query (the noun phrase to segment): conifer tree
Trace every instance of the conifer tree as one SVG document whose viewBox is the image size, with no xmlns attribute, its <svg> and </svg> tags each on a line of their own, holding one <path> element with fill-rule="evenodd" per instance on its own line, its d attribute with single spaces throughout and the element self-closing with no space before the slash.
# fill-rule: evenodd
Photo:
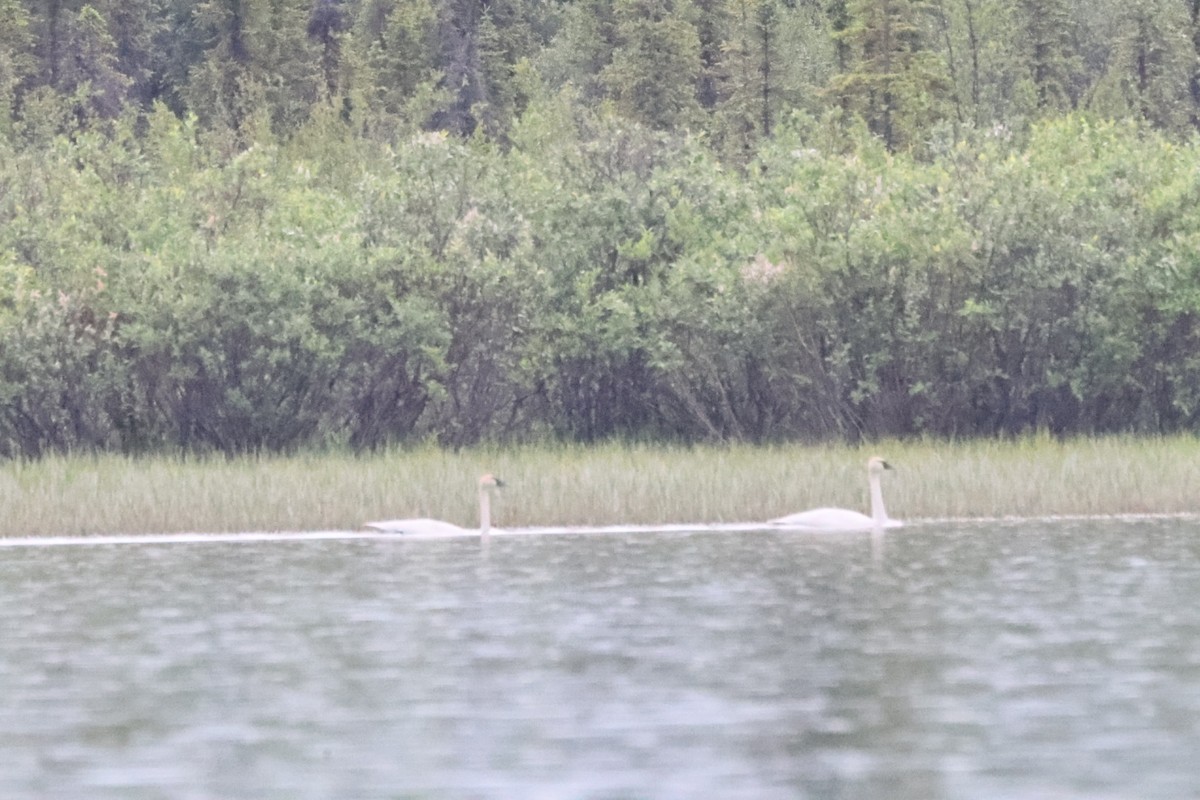
<svg viewBox="0 0 1200 800">
<path fill-rule="evenodd" d="M 190 21 L 203 54 L 190 72 L 183 93 L 188 108 L 209 125 L 241 132 L 244 124 L 264 103 L 262 87 L 254 78 L 252 53 L 248 38 L 253 22 L 253 6 L 244 0 L 204 0 L 194 6 Z"/>
<path fill-rule="evenodd" d="M 1067 110 L 1074 107 L 1077 93 L 1076 76 L 1080 70 L 1079 57 L 1071 42 L 1072 17 L 1066 0 L 1021 0 L 1019 10 L 1023 17 L 1023 30 L 1018 32 L 1018 42 L 1023 51 L 1026 73 L 1035 93 L 1037 108 L 1043 112 Z"/>
<path fill-rule="evenodd" d="M 607 97 L 608 91 L 601 77 L 605 68 L 611 63 L 617 45 L 616 20 L 612 0 L 578 0 L 563 7 L 555 34 L 534 60 L 537 70 L 549 86 L 557 88 L 570 84 L 584 102 L 593 102 Z"/>
<path fill-rule="evenodd" d="M 544 46 L 548 24 L 541 4 L 524 0 L 489 0 L 480 22 L 478 47 L 481 90 L 478 114 L 487 133 L 497 138 L 505 138 L 519 112 L 523 99 L 514 78 L 519 63 L 533 60 Z"/>
<path fill-rule="evenodd" d="M 1092 93 L 1089 106 L 1112 116 L 1133 115 L 1166 130 L 1185 132 L 1190 124 L 1194 109 L 1190 95 L 1190 84 L 1200 65 L 1188 32 L 1190 22 L 1185 8 L 1172 0 L 1138 0 L 1122 7 L 1113 20 L 1115 33 L 1106 69 Z"/>
<path fill-rule="evenodd" d="M 1191 0 L 1189 8 L 1189 29 L 1194 52 L 1200 57 L 1200 0 Z M 1196 70 L 1189 81 L 1189 86 L 1192 103 L 1191 119 L 1193 128 L 1200 128 L 1200 70 Z"/>
<path fill-rule="evenodd" d="M 849 46 L 852 60 L 851 69 L 834 77 L 831 88 L 846 109 L 862 117 L 872 131 L 894 150 L 914 144 L 925 130 L 947 115 L 949 95 L 952 88 L 944 67 L 930 46 L 926 17 L 931 6 L 920 0 L 847 0 L 849 24 L 836 35 Z"/>
<path fill-rule="evenodd" d="M 372 107 L 371 115 L 379 127 L 392 127 L 383 122 L 388 119 L 423 125 L 433 112 L 431 95 L 436 94 L 434 87 L 440 80 L 437 27 L 439 22 L 434 0 L 408 0 L 398 3 L 393 0 L 372 0 L 363 10 L 358 35 L 365 50 L 364 61 L 370 72 L 365 92 Z M 420 119 L 406 119 L 415 113 Z"/>
<path fill-rule="evenodd" d="M 345 8 L 343 0 L 317 0 L 314 4 L 308 20 L 307 35 L 319 44 L 321 49 L 321 71 L 325 86 L 325 94 L 327 101 L 338 94 L 341 87 L 342 43 L 343 37 L 350 25 L 349 9 Z"/>
<path fill-rule="evenodd" d="M 700 72 L 696 95 L 698 102 L 705 111 L 712 112 L 723 99 L 721 84 L 725 74 L 724 55 L 723 50 L 729 35 L 735 11 L 728 0 L 693 0 L 696 10 L 696 28 L 700 46 Z"/>
<path fill-rule="evenodd" d="M 480 29 L 484 11 L 481 0 L 445 0 L 437 4 L 438 15 L 436 30 L 438 49 L 437 57 L 442 75 L 440 85 L 448 95 L 448 102 L 436 111 L 431 122 L 432 127 L 463 135 L 473 132 L 478 122 L 474 107 L 485 100 L 486 87 L 481 74 L 480 51 Z"/>
<path fill-rule="evenodd" d="M 6 24 L 0 29 L 0 137 L 7 135 L 10 131 L 16 104 L 18 87 L 32 72 L 36 63 L 33 54 L 33 38 L 30 15 L 19 0 L 0 0 L 0 19 L 6 20 Z"/>
<path fill-rule="evenodd" d="M 722 123 L 719 132 L 732 152 L 740 152 L 742 160 L 748 158 L 759 140 L 770 135 L 780 111 L 777 88 L 781 64 L 778 0 L 736 0 L 732 8 L 729 36 L 724 45 L 722 55 L 722 103 L 719 115 Z"/>
<path fill-rule="evenodd" d="M 63 39 L 57 86 L 64 94 L 77 96 L 81 104 L 76 111 L 82 123 L 92 116 L 109 119 L 118 115 L 124 107 L 131 80 L 119 71 L 116 44 L 108 29 L 108 23 L 97 9 L 91 5 L 84 5 L 76 15 L 69 19 Z"/>
<path fill-rule="evenodd" d="M 167 89 L 165 83 L 172 55 L 172 42 L 179 34 L 173 27 L 167 0 L 98 0 L 93 3 L 108 22 L 108 29 L 115 43 L 117 69 L 130 80 L 128 92 L 131 101 L 145 107 L 162 96 Z"/>
<path fill-rule="evenodd" d="M 342 16 L 340 3 L 309 0 L 272 0 L 264 11 L 252 18 L 247 32 L 253 48 L 251 70 L 254 81 L 263 87 L 263 97 L 273 126 L 277 132 L 285 134 L 296 129 L 309 119 L 316 106 L 330 103 L 341 92 L 343 27 L 349 23 Z"/>
<path fill-rule="evenodd" d="M 700 38 L 694 22 L 696 10 L 690 0 L 617 0 L 615 9 L 617 45 L 611 63 L 602 71 L 602 79 L 623 114 L 651 127 L 663 129 L 693 125 L 701 119 L 701 108 L 696 96 L 702 70 Z"/>
</svg>

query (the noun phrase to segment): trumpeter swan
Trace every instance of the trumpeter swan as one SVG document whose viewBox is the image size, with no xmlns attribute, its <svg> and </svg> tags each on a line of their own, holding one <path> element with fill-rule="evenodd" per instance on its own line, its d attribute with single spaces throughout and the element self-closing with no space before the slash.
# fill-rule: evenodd
<svg viewBox="0 0 1200 800">
<path fill-rule="evenodd" d="M 890 519 L 887 515 L 883 500 L 881 484 L 881 476 L 884 470 L 890 470 L 891 466 L 882 457 L 874 456 L 869 459 L 867 464 L 870 493 L 871 516 L 867 516 L 859 512 L 838 508 L 819 508 L 793 514 L 771 520 L 771 524 L 799 528 L 829 531 L 852 531 L 899 527 L 903 525 L 903 521 Z"/>
<path fill-rule="evenodd" d="M 462 535 L 476 532 L 444 521 L 424 518 L 372 522 L 366 523 L 365 527 L 382 532 L 412 534 Z M 482 476 L 479 480 L 479 503 L 480 523 L 479 534 L 486 537 L 491 529 L 490 518 L 490 492 L 505 485 L 502 481 L 489 473 Z"/>
</svg>

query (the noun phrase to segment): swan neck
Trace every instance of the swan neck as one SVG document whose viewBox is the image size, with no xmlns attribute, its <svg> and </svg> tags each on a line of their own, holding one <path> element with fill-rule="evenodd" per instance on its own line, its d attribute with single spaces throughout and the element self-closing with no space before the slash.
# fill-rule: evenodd
<svg viewBox="0 0 1200 800">
<path fill-rule="evenodd" d="M 877 526 L 881 526 L 887 522 L 888 518 L 884 503 L 881 485 L 880 475 L 876 473 L 869 474 L 870 494 L 870 501 L 873 521 Z"/>
<path fill-rule="evenodd" d="M 480 527 L 481 535 L 485 536 L 489 533 L 491 525 L 490 518 L 490 495 L 486 488 L 481 487 L 479 491 L 480 523 Z"/>
</svg>

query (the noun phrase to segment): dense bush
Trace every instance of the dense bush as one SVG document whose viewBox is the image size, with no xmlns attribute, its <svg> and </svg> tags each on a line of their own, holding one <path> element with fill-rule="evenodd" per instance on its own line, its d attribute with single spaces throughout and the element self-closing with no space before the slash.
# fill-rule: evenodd
<svg viewBox="0 0 1200 800">
<path fill-rule="evenodd" d="M 118 120 L 107 130 L 52 136 L 38 149 L 0 143 L 0 453 L 12 456 L 74 449 L 268 451 L 345 444 L 359 449 L 429 437 L 454 445 L 487 439 L 653 437 L 688 441 L 810 439 L 890 435 L 994 435 L 1040 429 L 1069 433 L 1195 429 L 1200 417 L 1200 351 L 1195 322 L 1200 300 L 1200 150 L 1140 127 L 1067 116 L 1016 136 L 1002 129 L 964 135 L 922 159 L 891 152 L 874 136 L 831 137 L 826 123 L 797 118 L 761 147 L 747 171 L 727 168 L 695 137 L 661 133 L 548 96 L 529 106 L 504 148 L 480 139 L 419 132 L 390 146 L 355 136 L 336 118 L 314 120 L 294 137 L 235 148 L 164 109 Z"/>
<path fill-rule="evenodd" d="M 0 0 L 6 24 L 0 34 L 0 457 L 69 450 L 246 452 L 334 446 L 360 449 L 429 438 L 453 446 L 484 440 L 649 438 L 685 441 L 999 435 L 1039 429 L 1065 433 L 1195 430 L 1200 419 L 1200 214 L 1198 210 L 1200 17 L 1182 3 L 1042 0 L 946 4 L 899 1 L 493 0 L 79 1 L 43 4 Z"/>
</svg>

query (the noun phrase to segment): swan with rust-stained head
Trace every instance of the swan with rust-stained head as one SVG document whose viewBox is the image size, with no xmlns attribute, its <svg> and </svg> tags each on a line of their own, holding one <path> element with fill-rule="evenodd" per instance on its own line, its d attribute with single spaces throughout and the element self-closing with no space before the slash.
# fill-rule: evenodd
<svg viewBox="0 0 1200 800">
<path fill-rule="evenodd" d="M 871 516 L 853 510 L 837 508 L 819 508 L 793 514 L 771 520 L 771 524 L 806 530 L 835 531 L 851 531 L 901 527 L 903 521 L 890 519 L 887 515 L 882 495 L 881 476 L 884 471 L 893 469 L 882 457 L 873 456 L 867 462 L 870 493 Z"/>
<path fill-rule="evenodd" d="M 444 521 L 424 518 L 416 518 L 371 522 L 365 523 L 365 527 L 373 530 L 391 533 L 415 534 L 462 535 L 476 532 Z M 488 535 L 491 529 L 490 512 L 490 499 L 491 491 L 504 486 L 503 481 L 488 473 L 479 478 L 479 503 L 480 527 L 477 532 L 483 536 Z"/>
</svg>

